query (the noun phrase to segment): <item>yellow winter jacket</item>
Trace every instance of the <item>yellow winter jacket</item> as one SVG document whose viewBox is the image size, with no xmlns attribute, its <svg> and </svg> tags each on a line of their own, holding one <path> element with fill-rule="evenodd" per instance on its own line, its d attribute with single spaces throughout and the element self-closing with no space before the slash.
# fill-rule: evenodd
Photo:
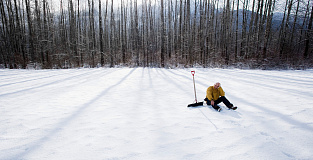
<svg viewBox="0 0 313 160">
<path fill-rule="evenodd" d="M 220 96 L 225 96 L 225 92 L 223 91 L 222 87 L 220 87 L 217 89 L 216 90 L 213 86 L 209 86 L 211 87 L 208 87 L 206 94 L 206 99 L 207 97 L 210 101 L 212 100 L 216 101 Z"/>
</svg>

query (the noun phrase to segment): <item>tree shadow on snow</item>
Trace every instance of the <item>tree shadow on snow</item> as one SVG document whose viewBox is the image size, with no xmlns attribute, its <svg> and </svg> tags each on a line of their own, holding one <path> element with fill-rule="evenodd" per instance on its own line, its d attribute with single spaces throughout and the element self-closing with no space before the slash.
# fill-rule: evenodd
<svg viewBox="0 0 313 160">
<path fill-rule="evenodd" d="M 55 125 L 54 129 L 51 129 L 50 132 L 35 141 L 32 142 L 26 145 L 27 148 L 23 151 L 20 153 L 8 159 L 22 159 L 27 155 L 35 151 L 43 146 L 43 144 L 50 140 L 51 138 L 63 130 L 67 124 L 68 125 L 71 122 L 78 116 L 82 113 L 94 103 L 98 100 L 107 95 L 105 94 L 114 88 L 119 85 L 129 77 L 136 69 L 137 68 L 135 68 L 130 71 L 129 72 L 128 74 L 121 78 L 121 80 L 105 89 L 91 100 L 90 101 L 83 104 L 75 111 L 69 116 L 68 117 L 63 119 Z"/>
</svg>

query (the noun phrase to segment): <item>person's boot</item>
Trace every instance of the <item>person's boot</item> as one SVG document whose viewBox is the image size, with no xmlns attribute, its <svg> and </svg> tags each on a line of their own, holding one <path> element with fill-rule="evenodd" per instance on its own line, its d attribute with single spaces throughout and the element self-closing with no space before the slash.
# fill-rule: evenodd
<svg viewBox="0 0 313 160">
<path fill-rule="evenodd" d="M 231 105 L 227 107 L 230 109 L 235 110 L 238 108 L 235 106 Z"/>
</svg>

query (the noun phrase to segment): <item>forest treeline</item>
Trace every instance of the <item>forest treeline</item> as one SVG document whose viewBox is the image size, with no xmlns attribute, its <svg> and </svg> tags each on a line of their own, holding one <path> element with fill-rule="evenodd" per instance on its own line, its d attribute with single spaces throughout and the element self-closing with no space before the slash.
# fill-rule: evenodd
<svg viewBox="0 0 313 160">
<path fill-rule="evenodd" d="M 117 0 L 87 0 L 59 0 L 61 6 L 53 6 L 50 0 L 0 0 L 0 68 L 57 68 L 133 66 L 154 67 L 191 67 L 195 66 L 210 67 L 223 67 L 228 66 L 258 68 L 303 68 L 312 67 L 313 61 L 313 32 L 312 28 L 313 6 L 311 0 L 180 0 Z"/>
</svg>

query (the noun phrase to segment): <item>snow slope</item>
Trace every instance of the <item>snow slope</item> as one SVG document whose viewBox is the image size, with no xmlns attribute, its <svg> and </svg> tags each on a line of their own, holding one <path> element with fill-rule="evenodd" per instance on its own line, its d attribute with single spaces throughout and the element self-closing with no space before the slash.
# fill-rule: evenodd
<svg viewBox="0 0 313 160">
<path fill-rule="evenodd" d="M 202 102 L 207 87 L 219 81 L 226 93 L 226 97 L 234 104 L 238 106 L 237 111 L 227 110 L 222 103 L 223 111 L 218 113 L 209 106 L 202 106 L 194 108 L 186 108 L 187 104 L 194 102 L 194 96 L 191 69 L 128 68 L 100 68 L 96 69 L 40 70 L 0 70 L 0 159 L 41 159 L 79 159 L 144 159 L 148 160 L 159 159 L 181 160 L 234 159 L 273 159 L 277 160 L 300 159 L 313 159 L 313 70 L 299 71 L 271 71 L 227 69 L 210 69 L 196 68 L 195 80 L 198 100 Z"/>
</svg>

